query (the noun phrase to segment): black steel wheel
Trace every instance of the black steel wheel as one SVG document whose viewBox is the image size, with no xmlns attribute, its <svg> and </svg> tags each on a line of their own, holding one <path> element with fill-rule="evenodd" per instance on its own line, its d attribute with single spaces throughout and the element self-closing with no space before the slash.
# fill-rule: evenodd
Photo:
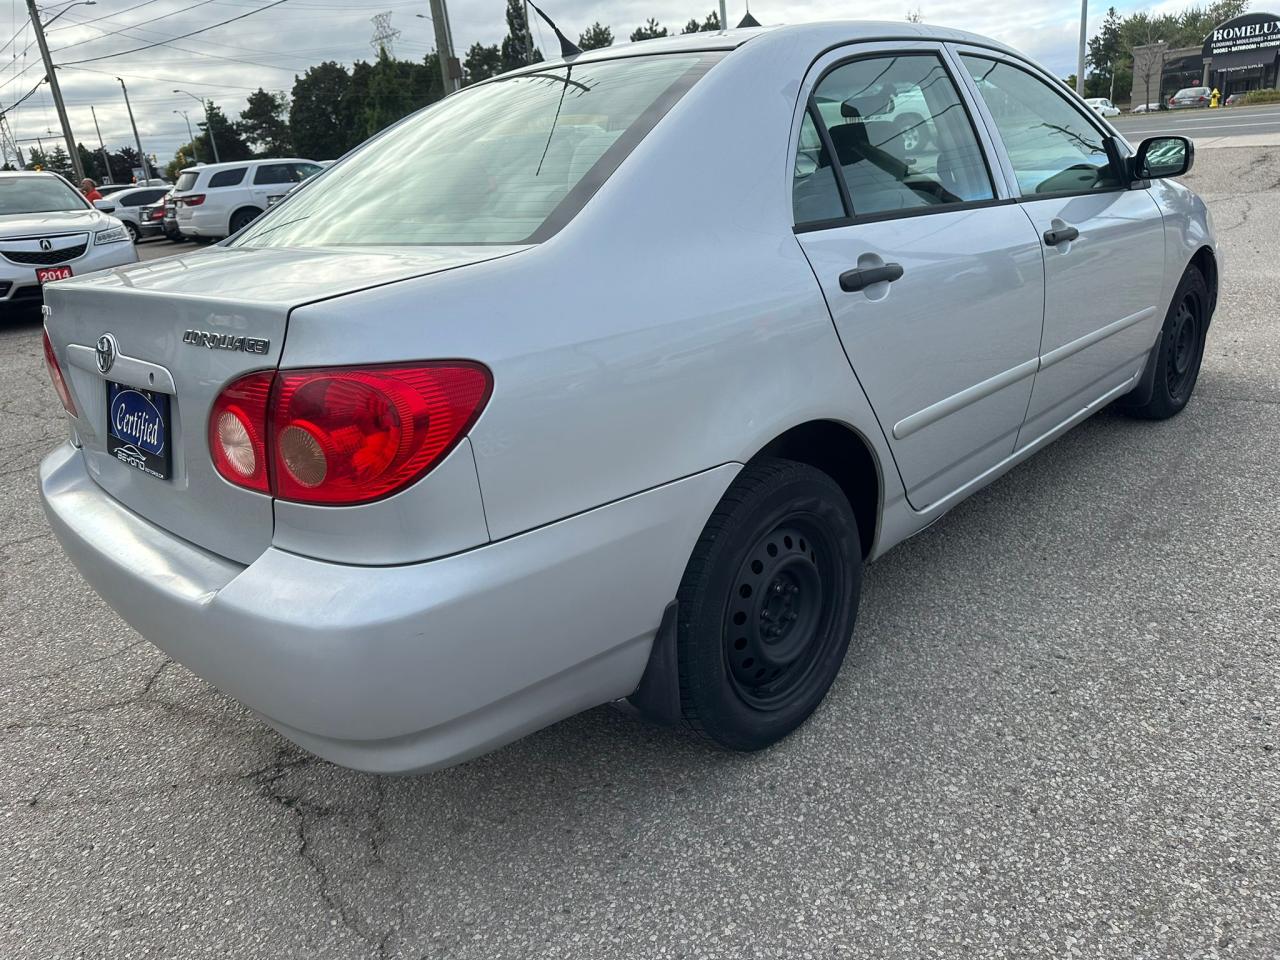
<svg viewBox="0 0 1280 960">
<path fill-rule="evenodd" d="M 1210 316 L 1211 302 L 1207 285 L 1199 270 L 1193 266 L 1187 268 L 1170 305 L 1152 361 L 1155 365 L 1150 397 L 1143 402 L 1120 401 L 1119 408 L 1130 415 L 1145 419 L 1166 419 L 1179 413 L 1186 405 L 1194 391 L 1201 365 Z"/>
<path fill-rule="evenodd" d="M 772 459 L 752 462 L 735 481 L 708 522 L 688 566 L 678 596 L 677 644 L 683 715 L 692 728 L 716 744 L 730 749 L 755 750 L 773 744 L 801 724 L 817 707 L 837 675 L 853 631 L 861 585 L 861 546 L 854 514 L 841 488 L 827 475 L 803 463 Z"/>
</svg>

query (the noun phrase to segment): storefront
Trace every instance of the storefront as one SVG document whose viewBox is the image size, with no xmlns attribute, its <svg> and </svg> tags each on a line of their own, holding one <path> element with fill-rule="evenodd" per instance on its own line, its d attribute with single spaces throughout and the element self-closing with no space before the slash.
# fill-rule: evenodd
<svg viewBox="0 0 1280 960">
<path fill-rule="evenodd" d="M 1216 88 L 1225 96 L 1257 89 L 1278 88 L 1277 61 L 1280 56 L 1280 17 L 1266 12 L 1242 15 L 1217 26 L 1206 39 L 1203 48 L 1205 85 Z"/>
</svg>

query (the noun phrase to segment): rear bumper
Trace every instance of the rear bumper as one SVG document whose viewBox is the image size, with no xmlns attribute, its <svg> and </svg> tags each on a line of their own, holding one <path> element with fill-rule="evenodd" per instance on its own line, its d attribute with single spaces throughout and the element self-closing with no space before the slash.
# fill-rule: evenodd
<svg viewBox="0 0 1280 960">
<path fill-rule="evenodd" d="M 188 217 L 178 217 L 175 221 L 181 234 L 190 237 L 213 238 L 222 238 L 228 235 L 228 229 L 225 214 L 220 210 L 205 210 L 200 207 L 191 209 Z"/>
<path fill-rule="evenodd" d="M 52 452 L 40 466 L 40 485 L 47 515 L 59 540 L 88 583 L 143 636 L 257 713 L 286 736 L 324 758 L 366 771 L 406 773 L 432 769 L 478 755 L 573 713 L 632 693 L 640 680 L 664 607 L 674 596 L 694 539 L 738 467 L 728 464 L 506 540 L 439 560 L 403 566 L 360 567 L 317 561 L 271 547 L 247 567 L 216 556 L 156 527 L 110 498 L 89 478 L 79 451 L 68 444 Z"/>
</svg>

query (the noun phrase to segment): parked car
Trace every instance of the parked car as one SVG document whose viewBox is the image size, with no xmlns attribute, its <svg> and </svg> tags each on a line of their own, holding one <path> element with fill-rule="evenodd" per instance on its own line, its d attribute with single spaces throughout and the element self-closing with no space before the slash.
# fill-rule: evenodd
<svg viewBox="0 0 1280 960">
<path fill-rule="evenodd" d="M 0 311 L 17 304 L 41 304 L 44 285 L 67 278 L 137 261 L 137 256 L 122 221 L 98 210 L 63 177 L 50 172 L 0 171 Z"/>
<path fill-rule="evenodd" d="M 1168 99 L 1169 109 L 1208 108 L 1210 100 L 1210 88 L 1201 86 L 1180 89 Z"/>
<path fill-rule="evenodd" d="M 165 200 L 166 195 L 154 202 L 138 209 L 138 216 L 140 237 L 144 238 L 165 235 Z"/>
<path fill-rule="evenodd" d="M 1163 104 L 1158 103 L 1144 103 L 1135 105 L 1130 109 L 1130 113 L 1138 114 L 1158 111 L 1165 108 Z"/>
<path fill-rule="evenodd" d="M 296 184 L 321 171 L 322 167 L 313 161 L 294 158 L 252 160 L 203 165 L 182 170 L 174 185 L 175 218 L 177 230 L 185 237 L 200 240 L 222 239 L 241 230 L 271 205 L 271 199 L 285 194 Z"/>
<path fill-rule="evenodd" d="M 1244 103 L 1247 93 L 1234 93 L 1227 96 L 1224 102 L 1224 106 L 1229 107 L 1238 105 Z"/>
<path fill-rule="evenodd" d="M 162 220 L 162 229 L 166 238 L 174 242 L 179 242 L 186 239 L 179 229 L 177 221 L 177 203 L 172 190 L 164 197 L 164 212 Z"/>
<path fill-rule="evenodd" d="M 113 208 L 110 212 L 123 222 L 132 240 L 136 242 L 140 237 L 160 232 L 159 227 L 143 220 L 142 209 L 161 200 L 170 190 L 165 186 L 147 186 L 118 191 L 98 203 L 109 203 Z M 144 232 L 144 224 L 148 229 Z"/>
<path fill-rule="evenodd" d="M 942 27 L 831 23 L 660 39 L 543 62 L 468 87 L 367 142 L 214 251 L 50 289 L 46 350 L 74 437 L 43 460 L 38 481 L 52 528 L 87 581 L 139 632 L 307 749 L 340 763 L 376 772 L 426 770 L 474 756 L 580 710 L 625 697 L 644 716 L 690 728 L 720 747 L 752 751 L 780 740 L 814 712 L 841 667 L 857 613 L 863 567 L 1112 401 L 1138 418 L 1171 418 L 1190 400 L 1218 290 L 1216 243 L 1204 202 L 1175 180 L 1194 159 L 1189 140 L 1163 135 L 1130 147 L 1051 74 L 1000 43 Z M 930 148 L 909 152 L 895 124 L 877 119 L 883 84 L 922 105 Z M 716 189 L 696 175 L 715 156 Z"/>
<path fill-rule="evenodd" d="M 1115 107 L 1109 99 L 1105 98 L 1086 98 L 1085 102 L 1092 109 L 1101 116 L 1109 118 L 1120 115 L 1120 109 Z"/>
</svg>

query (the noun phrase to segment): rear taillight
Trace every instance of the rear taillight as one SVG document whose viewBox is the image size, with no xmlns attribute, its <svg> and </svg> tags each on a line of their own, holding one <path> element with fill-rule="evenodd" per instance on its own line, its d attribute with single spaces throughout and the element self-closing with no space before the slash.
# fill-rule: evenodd
<svg viewBox="0 0 1280 960">
<path fill-rule="evenodd" d="M 263 492 L 270 492 L 268 455 L 266 449 L 266 427 L 268 402 L 275 375 L 270 372 L 257 372 L 241 378 L 224 389 L 214 401 L 209 420 L 209 445 L 215 468 L 226 479 L 235 484 Z"/>
<path fill-rule="evenodd" d="M 209 418 L 209 444 L 216 469 L 227 481 L 295 502 L 332 505 L 358 504 L 386 497 L 414 483 L 440 462 L 469 430 L 489 398 L 492 382 L 488 368 L 474 362 L 452 361 L 407 365 L 257 372 L 232 383 L 217 397 Z"/>
<path fill-rule="evenodd" d="M 165 212 L 163 207 L 158 207 L 150 212 L 149 219 L 153 221 L 163 220 Z"/>
<path fill-rule="evenodd" d="M 54 387 L 65 410 L 72 416 L 78 416 L 77 411 L 64 377 L 57 360 L 46 329 L 43 335 L 43 348 L 46 365 Z"/>
<path fill-rule="evenodd" d="M 197 206 L 202 204 L 205 200 L 205 195 L 198 194 L 196 195 L 190 195 L 178 198 L 178 202 L 189 206 Z"/>
</svg>

